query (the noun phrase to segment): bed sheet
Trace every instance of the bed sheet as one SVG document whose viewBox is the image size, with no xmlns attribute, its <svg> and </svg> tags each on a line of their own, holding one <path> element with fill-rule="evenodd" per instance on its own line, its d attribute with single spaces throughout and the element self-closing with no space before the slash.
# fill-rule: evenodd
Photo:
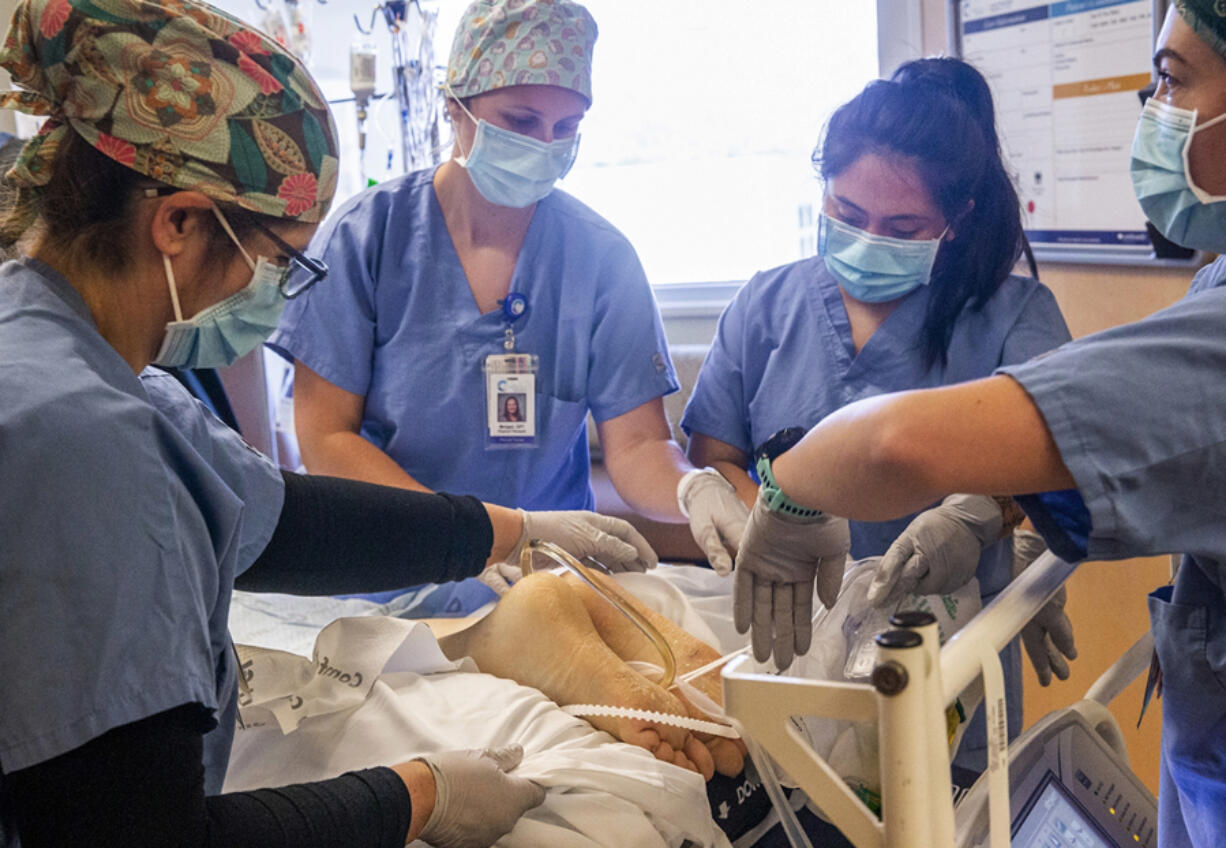
<svg viewBox="0 0 1226 848">
<path fill-rule="evenodd" d="M 535 689 L 477 672 L 470 659 L 456 664 L 444 658 L 426 624 L 386 617 L 386 605 L 354 600 L 305 599 L 237 594 L 231 619 L 235 642 L 253 641 L 266 647 L 240 650 L 252 692 L 243 696 L 242 726 L 236 734 L 225 791 L 324 779 L 348 770 L 402 761 L 429 752 L 520 743 L 526 754 L 517 772 L 548 788 L 545 804 L 527 813 L 499 845 L 508 848 L 549 845 L 561 848 L 724 846 L 730 845 L 711 817 L 703 779 L 697 775 L 656 760 L 645 750 L 624 744 L 565 713 Z M 680 593 L 664 584 L 662 606 L 685 605 Z M 338 611 L 352 616 L 320 628 L 320 622 L 331 622 Z"/>
</svg>

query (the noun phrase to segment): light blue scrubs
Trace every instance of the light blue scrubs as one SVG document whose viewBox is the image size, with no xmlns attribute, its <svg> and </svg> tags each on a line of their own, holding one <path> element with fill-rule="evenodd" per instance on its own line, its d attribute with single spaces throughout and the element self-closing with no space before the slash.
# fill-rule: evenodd
<svg viewBox="0 0 1226 848">
<path fill-rule="evenodd" d="M 1163 673 L 1163 722 L 1158 835 L 1161 848 L 1218 848 L 1226 844 L 1226 285 L 1226 260 L 1219 259 L 1198 274 L 1187 298 L 1141 321 L 1078 340 L 1037 361 L 1002 370 L 1023 385 L 1039 409 L 1078 488 L 1081 522 L 1066 493 L 1020 499 L 1053 550 L 1066 559 L 1106 560 L 1172 553 L 1185 553 L 1175 583 L 1149 595 L 1151 624 Z"/>
<path fill-rule="evenodd" d="M 750 454 L 777 431 L 789 427 L 811 428 L 831 413 L 855 401 L 890 392 L 941 386 L 988 376 L 1003 363 L 1020 362 L 1059 346 L 1071 337 L 1051 291 L 1032 279 L 1011 275 L 980 310 L 965 309 L 955 324 L 946 364 L 927 365 L 920 332 L 932 290 L 924 285 L 905 298 L 856 354 L 839 287 L 819 256 L 759 273 L 741 289 L 721 317 L 715 337 L 680 424 L 687 434 L 703 433 Z M 851 554 L 857 558 L 882 555 L 915 515 L 886 522 L 851 522 Z M 1011 544 L 1002 541 L 983 552 L 977 575 L 986 602 L 1011 579 Z M 1010 730 L 1014 736 L 1021 728 L 1020 655 L 1015 644 L 1005 654 Z M 971 726 L 958 763 L 981 770 L 983 766 L 982 732 Z"/>
<path fill-rule="evenodd" d="M 190 702 L 212 711 L 217 726 L 203 738 L 206 792 L 220 792 L 233 736 L 237 691 L 227 618 L 234 576 L 250 565 L 271 538 L 285 496 L 279 470 L 211 416 L 170 376 L 150 368 L 139 378 L 98 332 L 83 300 L 63 278 L 41 262 L 26 260 L 0 266 L 0 606 L 0 771 L 9 774 L 71 751 L 107 731 Z"/>
<path fill-rule="evenodd" d="M 507 322 L 501 311 L 480 314 L 445 224 L 432 183 L 434 171 L 425 169 L 360 193 L 335 212 L 316 235 L 310 252 L 326 259 L 329 277 L 289 304 L 271 343 L 338 387 L 366 398 L 360 433 L 418 481 L 433 490 L 474 495 L 487 502 L 528 509 L 591 509 L 594 505 L 585 422 L 589 409 L 598 422 L 611 419 L 678 388 L 653 296 L 633 248 L 617 230 L 577 200 L 556 189 L 537 205 L 512 277 L 511 290 L 526 295 L 529 311 L 513 324 L 517 351 L 539 356 L 537 383 L 538 446 L 528 449 L 486 450 L 486 398 L 482 368 L 487 355 L 502 353 Z"/>
</svg>

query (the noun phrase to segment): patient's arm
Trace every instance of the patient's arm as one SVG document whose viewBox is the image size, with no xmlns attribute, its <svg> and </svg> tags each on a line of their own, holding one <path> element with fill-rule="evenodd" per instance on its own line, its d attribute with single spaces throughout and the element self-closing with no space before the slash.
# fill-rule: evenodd
<svg viewBox="0 0 1226 848">
<path fill-rule="evenodd" d="M 623 659 L 652 660 L 655 656 L 646 640 L 624 620 L 605 602 L 587 588 L 549 573 L 538 573 L 521 579 L 500 601 L 493 612 L 468 629 L 439 640 L 448 657 L 472 656 L 481 670 L 537 688 L 560 705 L 587 703 L 640 708 L 681 715 L 691 714 L 684 702 L 631 669 Z M 739 750 L 730 755 L 719 745 L 712 752 L 699 738 L 680 728 L 631 719 L 592 718 L 590 723 L 626 742 L 650 749 L 657 757 L 700 772 L 709 778 L 717 766 L 734 774 L 740 770 Z M 710 646 L 704 646 L 664 619 L 652 619 L 669 640 L 678 656 L 679 671 L 684 661 L 690 669 L 719 656 Z"/>
</svg>

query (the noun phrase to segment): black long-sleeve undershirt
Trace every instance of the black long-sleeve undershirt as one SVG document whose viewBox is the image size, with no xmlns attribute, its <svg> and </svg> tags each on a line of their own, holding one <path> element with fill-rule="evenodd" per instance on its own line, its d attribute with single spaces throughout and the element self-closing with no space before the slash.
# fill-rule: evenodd
<svg viewBox="0 0 1226 848">
<path fill-rule="evenodd" d="M 411 817 L 410 796 L 401 778 L 389 768 L 367 769 L 320 782 L 205 797 L 202 741 L 209 714 L 198 704 L 186 705 L 116 728 L 63 755 L 3 777 L 23 848 L 76 845 L 210 848 L 399 848 L 405 844 Z"/>
<path fill-rule="evenodd" d="M 285 483 L 285 501 L 272 539 L 255 563 L 235 581 L 236 589 L 299 594 L 339 594 L 383 591 L 419 584 L 459 580 L 481 573 L 493 545 L 493 528 L 483 504 L 474 497 L 423 493 L 340 478 L 282 472 Z"/>
</svg>

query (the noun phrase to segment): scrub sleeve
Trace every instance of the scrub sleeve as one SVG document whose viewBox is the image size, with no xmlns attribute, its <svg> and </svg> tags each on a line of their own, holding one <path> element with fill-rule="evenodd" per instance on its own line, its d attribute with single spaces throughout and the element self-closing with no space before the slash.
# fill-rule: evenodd
<svg viewBox="0 0 1226 848">
<path fill-rule="evenodd" d="M 1024 387 L 1043 417 L 1074 480 L 1082 503 L 1083 526 L 1075 526 L 1067 492 L 1021 499 L 1056 552 L 1067 558 L 1116 559 L 1187 551 L 1174 585 L 1154 591 L 1147 600 L 1164 682 L 1161 786 L 1159 793 L 1159 837 L 1162 847 L 1226 845 L 1226 775 L 1221 764 L 1226 761 L 1226 540 L 1221 506 L 1226 500 L 1226 338 L 1226 289 L 1217 287 L 1221 266 L 1197 279 L 1196 290 L 1180 302 L 1144 320 L 1078 340 L 1037 361 L 1002 370 Z"/>
<path fill-rule="evenodd" d="M 6 398 L 0 422 L 0 537 L 5 538 L 5 555 L 0 561 L 0 618 L 9 636 L 0 641 L 0 662 L 22 686 L 0 686 L 0 770 L 17 771 L 73 749 L 111 729 L 191 702 L 213 711 L 218 726 L 205 736 L 205 791 L 219 792 L 232 739 L 237 680 L 226 625 L 231 587 L 240 561 L 261 549 L 276 522 L 281 488 L 278 471 L 252 451 L 236 454 L 232 438 L 177 385 L 155 393 L 173 413 L 169 417 L 154 406 L 141 381 L 96 331 L 85 304 L 65 280 L 42 263 L 27 260 L 0 268 L 0 322 L 7 343 L 0 355 L 0 395 Z M 245 510 L 243 497 L 263 506 Z"/>
</svg>

